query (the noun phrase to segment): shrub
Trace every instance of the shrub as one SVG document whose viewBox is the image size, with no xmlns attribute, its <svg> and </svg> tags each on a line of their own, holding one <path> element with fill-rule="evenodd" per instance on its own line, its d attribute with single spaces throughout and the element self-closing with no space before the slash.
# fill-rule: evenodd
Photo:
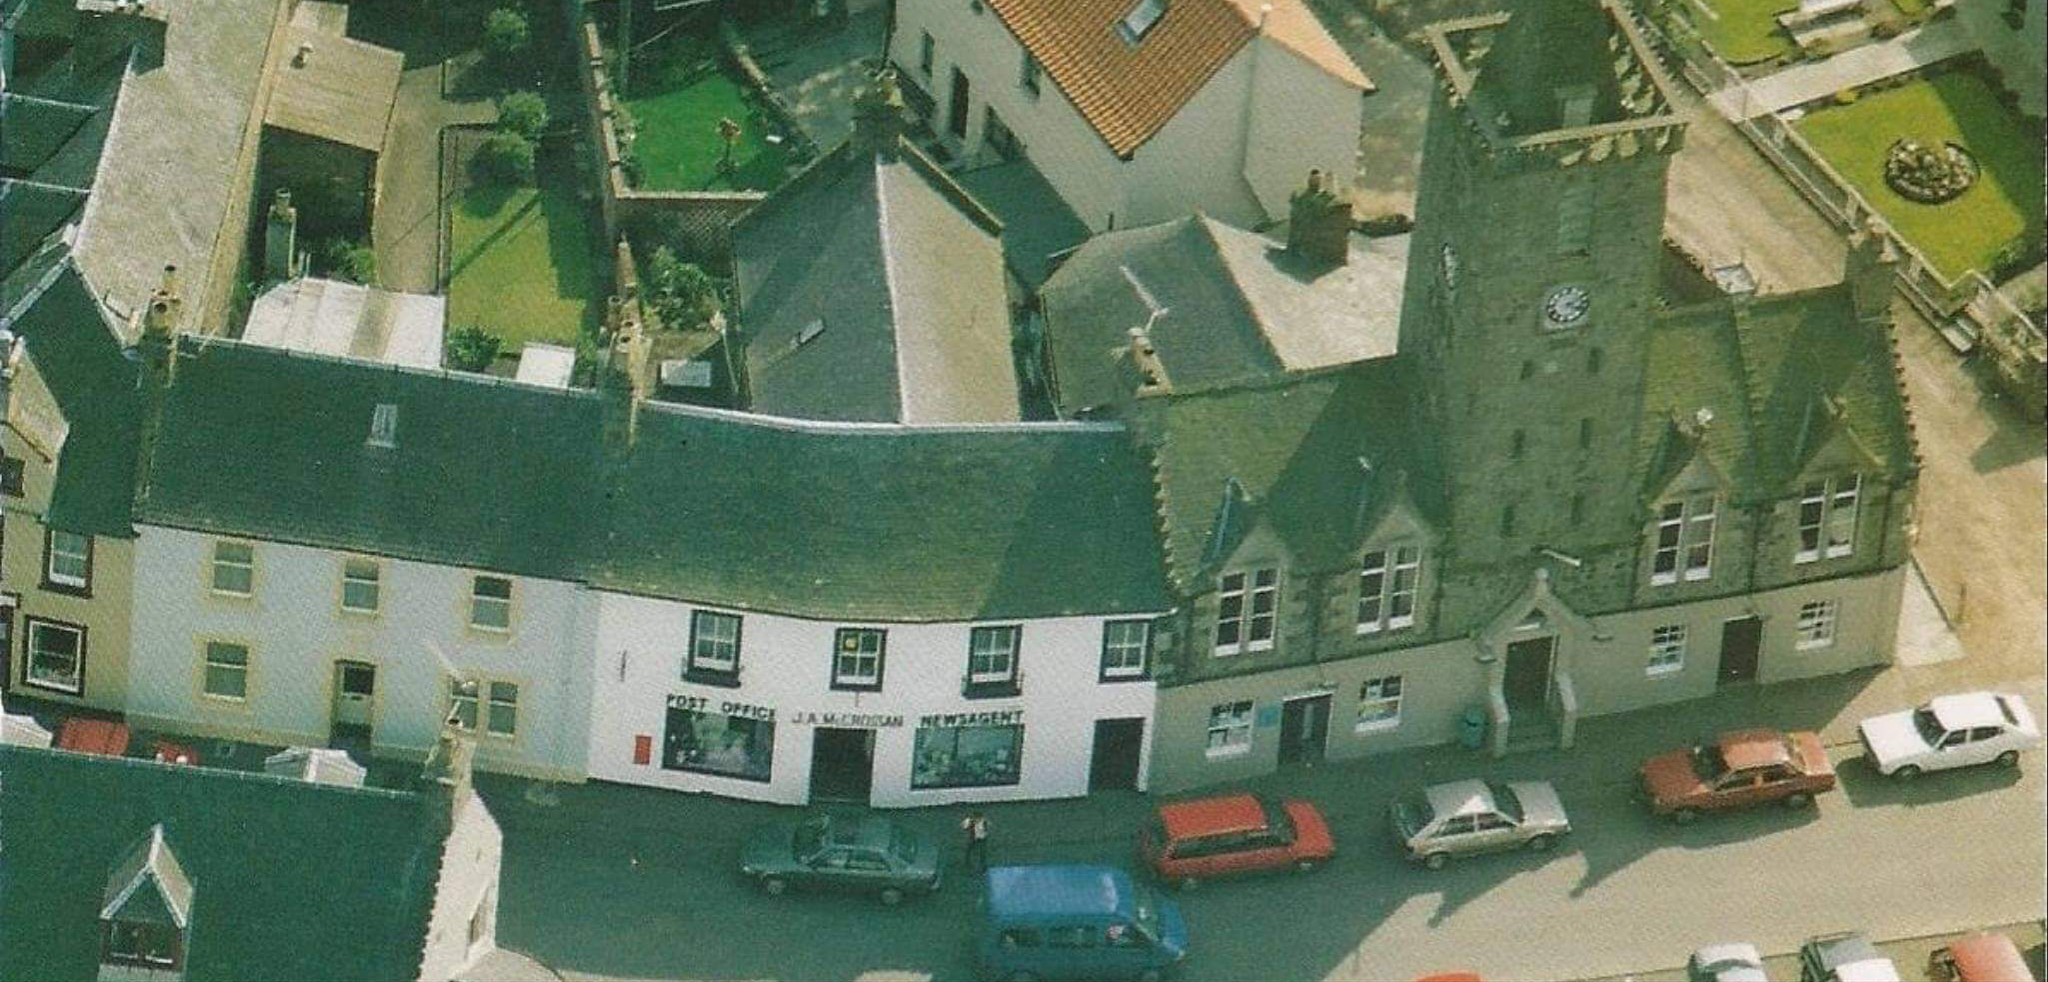
<svg viewBox="0 0 2048 982">
<path fill-rule="evenodd" d="M 483 40 L 484 49 L 495 60 L 506 62 L 526 49 L 531 39 L 528 20 L 522 12 L 512 7 L 501 7 L 492 11 L 486 19 Z"/>
<path fill-rule="evenodd" d="M 721 308 L 719 282 L 696 264 L 680 261 L 668 246 L 659 246 L 649 259 L 648 273 L 654 307 L 667 327 L 674 329 L 694 329 L 708 321 Z"/>
<path fill-rule="evenodd" d="M 517 133 L 501 131 L 491 135 L 476 152 L 473 165 L 481 177 L 491 182 L 522 185 L 531 183 L 534 176 L 535 149 L 532 141 Z"/>
<path fill-rule="evenodd" d="M 520 135 L 531 141 L 538 141 L 545 129 L 550 119 L 545 99 L 534 91 L 516 91 L 506 95 L 500 100 L 498 126 L 501 130 Z"/>
<path fill-rule="evenodd" d="M 361 284 L 371 284 L 375 278 L 376 265 L 374 251 L 368 246 L 344 238 L 333 238 L 325 241 L 318 249 L 319 265 L 327 276 Z"/>
<path fill-rule="evenodd" d="M 459 328 L 449 334 L 445 346 L 445 359 L 448 367 L 456 370 L 482 373 L 494 363 L 502 344 L 501 339 L 478 326 L 472 325 Z"/>
<path fill-rule="evenodd" d="M 2001 284 L 2026 271 L 2043 261 L 2044 253 L 2043 229 L 2035 228 L 2007 242 L 1994 256 L 1987 274 L 1993 282 Z"/>
<path fill-rule="evenodd" d="M 1845 88 L 1836 91 L 1833 95 L 1833 101 L 1839 105 L 1848 105 L 1854 103 L 1859 97 L 1858 89 L 1850 88 Z"/>
</svg>

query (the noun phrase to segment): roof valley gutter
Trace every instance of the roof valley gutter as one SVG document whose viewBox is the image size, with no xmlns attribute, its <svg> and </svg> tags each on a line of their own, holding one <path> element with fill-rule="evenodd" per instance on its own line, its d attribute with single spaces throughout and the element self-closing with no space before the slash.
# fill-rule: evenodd
<svg viewBox="0 0 2048 982">
<path fill-rule="evenodd" d="M 880 241 L 884 283 L 889 297 L 889 323 L 891 354 L 895 369 L 894 389 L 897 408 L 897 419 L 902 422 L 910 422 L 908 405 L 909 395 L 905 387 L 906 372 L 903 360 L 903 339 L 896 326 L 896 314 L 902 307 L 898 289 L 889 216 L 888 198 L 885 185 L 886 176 L 878 155 L 862 161 L 863 166 L 873 167 L 873 187 L 876 198 L 877 220 L 876 225 Z"/>
</svg>

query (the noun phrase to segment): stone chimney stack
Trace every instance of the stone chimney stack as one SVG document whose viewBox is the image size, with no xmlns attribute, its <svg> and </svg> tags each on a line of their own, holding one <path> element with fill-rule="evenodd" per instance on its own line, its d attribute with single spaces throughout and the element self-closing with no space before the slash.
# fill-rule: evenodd
<svg viewBox="0 0 2048 982">
<path fill-rule="evenodd" d="M 1135 377 L 1137 393 L 1144 395 L 1170 391 L 1170 383 L 1163 364 L 1149 336 L 1147 327 L 1132 327 L 1128 333 L 1129 340 L 1127 352 L 1130 366 Z"/>
<path fill-rule="evenodd" d="M 473 764 L 476 747 L 476 736 L 462 727 L 451 717 L 443 726 L 425 763 L 423 777 L 429 792 L 446 796 L 450 816 L 464 804 L 472 788 Z"/>
<path fill-rule="evenodd" d="M 1860 321 L 1888 322 L 1891 315 L 1891 305 L 1899 257 L 1886 225 L 1872 217 L 1861 230 L 1851 236 L 1845 263 L 1845 280 L 1852 294 L 1856 318 Z"/>
<path fill-rule="evenodd" d="M 1310 170 L 1305 187 L 1290 196 L 1290 212 L 1287 245 L 1289 251 L 1321 264 L 1339 265 L 1347 262 L 1352 226 L 1352 206 L 1349 200 L 1337 194 L 1320 170 Z"/>
<path fill-rule="evenodd" d="M 159 286 L 152 294 L 142 315 L 142 334 L 167 337 L 176 333 L 183 300 L 178 291 L 177 268 L 174 264 L 166 264 Z"/>
<path fill-rule="evenodd" d="M 296 278 L 300 271 L 296 242 L 297 215 L 288 189 L 279 188 L 268 211 L 265 231 L 263 272 L 266 283 Z"/>
<path fill-rule="evenodd" d="M 872 84 L 856 96 L 854 107 L 854 133 L 851 139 L 860 152 L 893 155 L 906 128 L 904 104 L 893 69 L 885 69 L 876 75 Z"/>
</svg>

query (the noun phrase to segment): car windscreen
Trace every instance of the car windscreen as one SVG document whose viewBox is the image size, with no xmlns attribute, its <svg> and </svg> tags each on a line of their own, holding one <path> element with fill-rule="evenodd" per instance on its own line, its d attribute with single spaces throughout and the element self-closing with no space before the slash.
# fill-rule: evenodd
<svg viewBox="0 0 2048 982">
<path fill-rule="evenodd" d="M 1396 817 L 1405 830 L 1412 832 L 1426 827 L 1435 817 L 1423 793 L 1415 792 L 1403 796 L 1394 803 Z"/>
<path fill-rule="evenodd" d="M 1296 830 L 1291 817 L 1281 803 L 1270 798 L 1261 797 L 1259 800 L 1269 832 L 1281 842 L 1292 842 L 1296 837 Z"/>
<path fill-rule="evenodd" d="M 901 863 L 908 864 L 914 861 L 916 854 L 916 842 L 907 831 L 901 828 L 891 828 L 889 845 L 890 851 Z"/>
<path fill-rule="evenodd" d="M 1490 784 L 1489 787 L 1494 797 L 1497 809 L 1518 824 L 1523 820 L 1524 810 L 1518 797 L 1509 786 L 1498 784 Z"/>
<path fill-rule="evenodd" d="M 797 826 L 794 832 L 792 843 L 793 854 L 800 859 L 815 854 L 823 844 L 825 828 L 821 822 L 806 822 Z"/>
<path fill-rule="evenodd" d="M 1946 732 L 1930 708 L 1923 707 L 1913 711 L 1912 718 L 1915 729 L 1922 740 L 1931 746 L 1938 742 Z"/>
<path fill-rule="evenodd" d="M 1727 766 L 1719 748 L 1713 745 L 1699 745 L 1692 748 L 1691 759 L 1696 774 L 1704 781 L 1711 781 L 1719 777 L 1727 771 Z"/>
</svg>

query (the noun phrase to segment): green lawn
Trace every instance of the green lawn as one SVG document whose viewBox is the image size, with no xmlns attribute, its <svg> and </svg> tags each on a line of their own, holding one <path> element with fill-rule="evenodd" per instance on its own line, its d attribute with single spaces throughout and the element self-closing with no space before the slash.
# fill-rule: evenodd
<svg viewBox="0 0 2048 982">
<path fill-rule="evenodd" d="M 638 126 L 634 149 L 642 168 L 641 186 L 651 190 L 772 190 L 783 182 L 789 160 L 785 147 L 765 140 L 772 127 L 754 107 L 740 83 L 721 68 L 708 42 L 692 40 L 679 43 L 661 58 L 634 59 L 633 95 L 623 101 Z M 740 124 L 742 133 L 733 150 L 733 170 L 722 174 L 717 166 L 725 150 L 716 125 L 727 117 Z"/>
<path fill-rule="evenodd" d="M 1798 8 L 1797 0 L 1686 0 L 1685 12 L 1702 37 L 1722 59 L 1736 65 L 1750 64 L 1767 60 L 1790 51 L 1793 43 L 1776 22 L 1775 15 Z"/>
<path fill-rule="evenodd" d="M 541 188 L 470 187 L 453 204 L 447 322 L 449 330 L 474 324 L 504 339 L 503 352 L 515 355 L 527 340 L 573 345 L 601 317 L 601 288 L 587 212 L 570 188 L 574 172 L 565 166 L 543 170 Z"/>
<path fill-rule="evenodd" d="M 1989 270 L 1992 258 L 2004 244 L 2042 222 L 2039 197 L 2043 176 L 2040 123 L 2030 124 L 2000 102 L 1994 90 L 1977 73 L 1951 71 L 1897 88 L 1865 95 L 1853 104 L 1815 111 L 1798 121 L 1797 128 L 1900 234 L 1917 246 L 1944 277 L 1952 278 L 1969 269 Z M 1883 180 L 1883 158 L 1891 142 L 1906 136 L 1930 145 L 1953 141 L 1975 155 L 1982 171 L 1976 184 L 1959 197 L 1941 205 L 1921 205 L 1895 194 Z"/>
</svg>

